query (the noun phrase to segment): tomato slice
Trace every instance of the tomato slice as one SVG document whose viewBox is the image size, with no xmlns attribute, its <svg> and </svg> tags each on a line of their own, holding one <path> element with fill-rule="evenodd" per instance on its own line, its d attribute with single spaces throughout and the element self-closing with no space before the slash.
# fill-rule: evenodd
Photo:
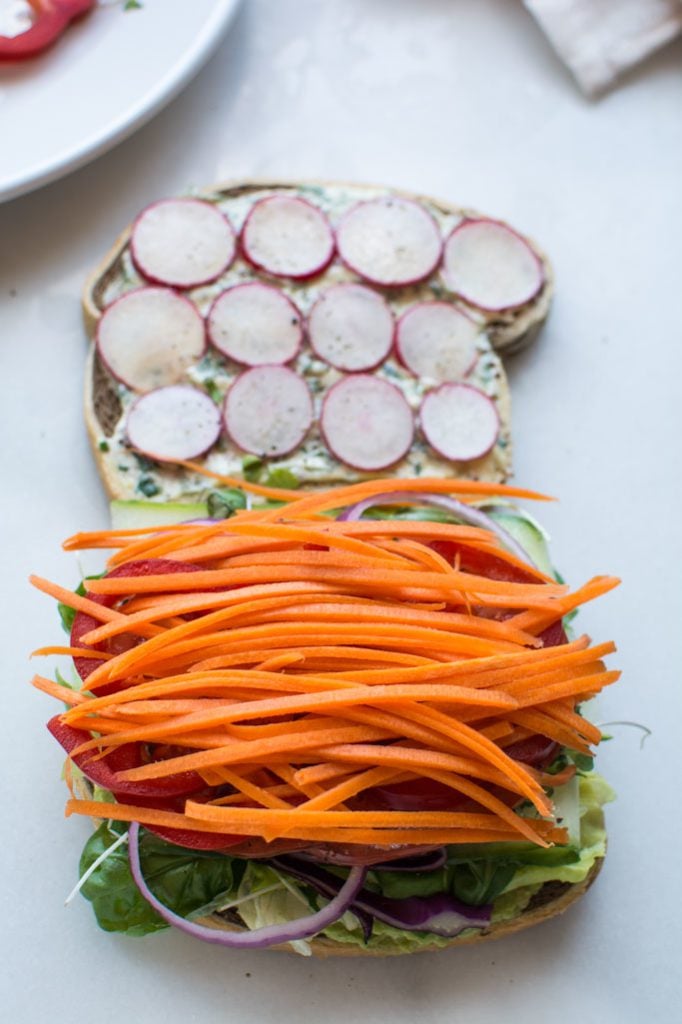
<svg viewBox="0 0 682 1024">
<path fill-rule="evenodd" d="M 82 611 L 78 611 L 73 622 L 70 637 L 71 646 L 117 654 L 130 649 L 140 643 L 140 638 L 131 634 L 123 634 L 114 638 L 109 643 L 91 646 L 83 642 L 81 638 L 101 624 L 96 618 Z M 114 569 L 106 574 L 106 578 L 122 578 L 197 571 L 201 567 L 190 563 L 165 559 L 145 559 L 127 563 Z M 74 665 L 80 678 L 85 681 L 94 670 L 101 665 L 100 659 L 84 657 L 74 657 Z M 120 598 L 116 595 L 95 594 L 88 591 L 85 596 L 94 603 L 107 607 L 113 607 Z M 99 687 L 96 694 L 103 696 L 124 688 L 123 683 L 113 683 Z"/>
<path fill-rule="evenodd" d="M 429 547 L 440 555 L 451 565 L 455 565 L 458 559 L 459 568 L 463 571 L 495 580 L 520 583 L 528 583 L 537 582 L 537 577 L 529 571 L 507 563 L 504 559 L 468 546 L 451 541 L 436 540 L 429 543 Z"/>
<path fill-rule="evenodd" d="M 61 721 L 61 716 L 56 715 L 47 724 L 48 729 L 77 766 L 90 781 L 122 797 L 163 797 L 193 794 L 205 787 L 205 782 L 197 772 L 183 772 L 161 779 L 131 782 L 118 778 L 118 773 L 124 770 L 141 766 L 144 762 L 141 743 L 124 744 L 100 758 L 94 750 L 76 754 L 72 753 L 78 746 L 92 738 L 88 731 L 74 728 Z"/>
</svg>

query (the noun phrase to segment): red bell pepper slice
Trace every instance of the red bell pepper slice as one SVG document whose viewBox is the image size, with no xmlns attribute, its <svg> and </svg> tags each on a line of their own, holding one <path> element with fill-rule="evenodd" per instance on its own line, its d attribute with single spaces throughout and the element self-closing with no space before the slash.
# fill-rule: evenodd
<svg viewBox="0 0 682 1024">
<path fill-rule="evenodd" d="M 38 55 L 51 46 L 62 34 L 72 21 L 84 15 L 95 6 L 96 0 L 28 0 L 36 16 L 29 28 L 13 37 L 0 35 L 0 60 L 22 60 Z"/>
</svg>

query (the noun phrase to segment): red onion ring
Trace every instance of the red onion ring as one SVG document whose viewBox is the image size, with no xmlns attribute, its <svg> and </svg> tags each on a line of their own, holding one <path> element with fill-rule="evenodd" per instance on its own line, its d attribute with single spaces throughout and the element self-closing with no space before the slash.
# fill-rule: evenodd
<svg viewBox="0 0 682 1024">
<path fill-rule="evenodd" d="M 495 534 L 505 547 L 520 560 L 533 567 L 538 568 L 529 555 L 510 533 L 483 512 L 455 499 L 443 495 L 427 493 L 418 495 L 418 503 L 444 508 L 468 524 L 482 528 Z M 416 495 L 412 492 L 393 491 L 373 496 L 347 508 L 336 518 L 340 521 L 350 521 L 359 520 L 364 512 L 375 506 L 399 504 L 415 504 Z"/>
<path fill-rule="evenodd" d="M 210 943 L 235 948 L 266 948 L 273 945 L 309 938 L 335 923 L 349 908 L 363 887 L 367 872 L 366 868 L 354 867 L 335 897 L 322 909 L 311 915 L 284 924 L 267 926 L 256 930 L 235 933 L 212 928 L 189 921 L 170 910 L 150 891 L 141 870 L 139 843 L 139 824 L 133 821 L 129 828 L 129 859 L 132 876 L 141 894 L 167 923 L 194 937 Z"/>
</svg>

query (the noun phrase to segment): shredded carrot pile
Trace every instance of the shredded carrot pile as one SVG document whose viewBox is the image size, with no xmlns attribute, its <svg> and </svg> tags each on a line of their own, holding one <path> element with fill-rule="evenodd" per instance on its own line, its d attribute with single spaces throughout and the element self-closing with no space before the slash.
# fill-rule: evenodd
<svg viewBox="0 0 682 1024">
<path fill-rule="evenodd" d="M 122 781 L 162 780 L 184 772 L 198 772 L 210 789 L 208 799 L 187 797 L 178 811 L 141 806 L 132 798 L 113 804 L 71 798 L 66 812 L 157 826 L 248 837 L 386 846 L 528 840 L 542 846 L 567 840 L 553 820 L 546 775 L 506 753 L 511 745 L 536 734 L 583 754 L 600 739 L 600 731 L 577 713 L 577 706 L 619 677 L 603 664 L 614 644 L 593 645 L 586 635 L 555 647 L 543 647 L 539 634 L 573 608 L 610 590 L 618 580 L 597 576 L 575 592 L 516 559 L 491 532 L 476 527 L 398 519 L 340 521 L 328 513 L 397 487 L 415 494 L 437 491 L 471 502 L 490 495 L 543 497 L 527 491 L 468 481 L 382 480 L 317 493 L 267 492 L 285 505 L 240 512 L 223 522 L 77 534 L 65 543 L 65 549 L 107 548 L 114 574 L 89 581 L 85 598 L 34 576 L 33 585 L 95 621 L 73 646 L 41 648 L 36 654 L 93 655 L 98 661 L 79 693 L 38 675 L 33 685 L 69 705 L 61 721 L 84 732 L 84 742 L 71 754 L 103 758 L 124 744 L 145 744 L 146 762 L 118 774 Z M 437 782 L 465 798 L 457 811 L 399 811 L 352 807 L 355 798 L 375 787 L 417 780 Z M 125 565 L 151 559 L 185 563 L 182 570 L 124 576 Z M 507 566 L 509 572 L 480 575 L 462 568 L 467 550 Z M 438 552 L 443 540 L 455 545 L 452 563 Z M 521 816 L 514 808 L 523 803 L 535 812 Z"/>
</svg>

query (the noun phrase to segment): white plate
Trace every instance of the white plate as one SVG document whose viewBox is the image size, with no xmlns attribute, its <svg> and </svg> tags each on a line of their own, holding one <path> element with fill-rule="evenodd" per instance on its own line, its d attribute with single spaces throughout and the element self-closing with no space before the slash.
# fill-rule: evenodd
<svg viewBox="0 0 682 1024">
<path fill-rule="evenodd" d="M 239 5 L 239 0 L 142 0 L 142 8 L 124 12 L 122 3 L 98 7 L 78 24 L 71 26 L 52 50 L 32 60 L 12 65 L 0 65 L 0 123 L 3 143 L 0 147 L 0 202 L 12 198 L 56 179 L 96 157 L 133 132 L 176 95 L 212 54 Z"/>
</svg>

